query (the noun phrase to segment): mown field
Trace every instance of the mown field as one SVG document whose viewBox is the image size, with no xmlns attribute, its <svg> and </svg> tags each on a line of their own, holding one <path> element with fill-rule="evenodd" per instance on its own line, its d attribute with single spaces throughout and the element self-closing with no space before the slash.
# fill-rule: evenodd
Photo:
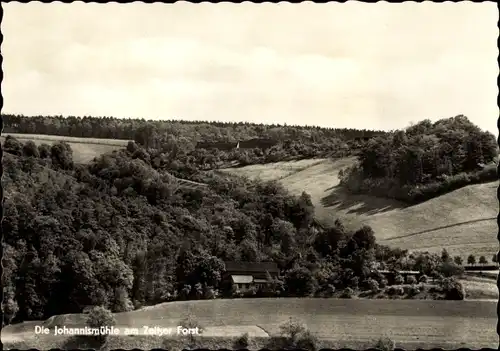
<svg viewBox="0 0 500 351">
<path fill-rule="evenodd" d="M 224 329 L 232 329 L 238 333 L 246 330 L 242 325 L 253 331 L 257 327 L 271 336 L 279 335 L 279 325 L 292 317 L 303 321 L 314 334 L 325 341 L 338 347 L 365 343 L 366 345 L 384 335 L 393 339 L 397 346 L 409 349 L 438 347 L 449 348 L 467 347 L 471 348 L 498 347 L 498 337 L 496 330 L 496 301 L 443 301 L 421 300 L 355 300 L 292 298 L 279 299 L 245 299 L 174 302 L 157 305 L 132 312 L 116 314 L 117 326 L 122 328 L 126 326 L 140 328 L 144 326 L 176 327 L 186 315 L 191 315 L 205 327 L 211 331 L 209 337 L 232 337 L 231 333 L 224 333 Z M 33 335 L 34 321 L 20 325 L 8 326 L 2 330 L 2 340 L 7 347 L 21 345 L 35 348 L 39 345 L 58 347 L 65 342 L 62 337 Z M 80 327 L 84 325 L 85 315 L 75 315 L 57 316 L 40 323 L 49 328 L 55 326 Z M 114 338 L 113 345 L 108 344 L 109 348 L 125 343 L 129 347 L 144 347 L 145 337 L 120 336 Z M 162 347 L 157 343 L 164 343 L 167 338 L 150 337 L 148 347 Z"/>
<path fill-rule="evenodd" d="M 44 143 L 51 145 L 56 142 L 65 141 L 69 143 L 73 151 L 73 155 L 75 163 L 86 163 L 98 156 L 127 146 L 128 140 L 107 139 L 87 138 L 80 138 L 60 136 L 50 135 L 28 134 L 2 133 L 0 139 L 2 143 L 6 136 L 10 135 L 16 138 L 23 143 L 31 139 L 37 145 Z"/>
<path fill-rule="evenodd" d="M 408 206 L 398 201 L 370 196 L 348 194 L 339 186 L 338 171 L 356 161 L 354 157 L 334 161 L 328 160 L 306 160 L 310 162 L 308 168 L 305 160 L 302 165 L 286 162 L 267 165 L 250 166 L 222 170 L 230 173 L 269 180 L 274 179 L 279 180 L 291 193 L 300 194 L 303 190 L 309 193 L 316 208 L 316 217 L 328 223 L 340 217 L 348 226 L 355 227 L 366 224 L 373 228 L 380 243 L 411 250 L 422 250 L 439 253 L 445 247 L 453 256 L 460 255 L 465 259 L 470 254 L 485 255 L 489 261 L 498 248 L 496 217 L 498 213 L 498 201 L 496 197 L 497 182 L 471 185 L 414 206 Z"/>
</svg>

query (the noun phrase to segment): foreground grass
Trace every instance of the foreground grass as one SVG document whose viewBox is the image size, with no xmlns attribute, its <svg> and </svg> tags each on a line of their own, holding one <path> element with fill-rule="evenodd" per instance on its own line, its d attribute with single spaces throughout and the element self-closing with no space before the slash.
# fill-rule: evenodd
<svg viewBox="0 0 500 351">
<path fill-rule="evenodd" d="M 79 337 L 58 337 L 58 339 L 52 338 L 41 337 L 36 340 L 25 341 L 21 341 L 10 343 L 4 343 L 5 349 L 35 349 L 46 350 L 56 348 L 67 350 L 78 349 L 92 349 L 104 351 L 119 349 L 141 349 L 145 350 L 159 348 L 176 351 L 187 349 L 240 349 L 238 342 L 239 337 L 197 337 L 194 342 L 183 339 L 175 339 L 166 337 L 138 336 L 110 336 L 103 345 L 84 337 Z M 344 340 L 336 340 L 318 339 L 316 349 L 330 348 L 335 349 L 347 348 L 354 349 L 364 349 L 375 348 L 377 341 L 377 337 L 361 340 L 351 340 L 348 338 Z M 397 348 L 412 349 L 438 347 L 446 349 L 451 349 L 465 347 L 466 344 L 462 342 L 449 342 L 445 341 L 437 343 L 430 343 L 425 341 L 426 335 L 421 336 L 422 341 L 417 340 L 413 341 L 399 342 L 394 342 Z M 283 344 L 286 342 L 283 337 L 255 337 L 249 339 L 249 344 L 246 348 L 252 350 L 257 350 L 265 348 L 272 349 L 281 349 Z M 485 347 L 493 347 L 493 343 L 489 343 Z"/>
<path fill-rule="evenodd" d="M 317 218 L 328 223 L 340 217 L 347 227 L 356 228 L 364 224 L 369 225 L 374 229 L 378 243 L 410 250 L 419 250 L 439 253 L 445 247 L 452 256 L 461 256 L 465 261 L 469 254 L 491 256 L 496 252 L 498 244 L 496 236 L 497 228 L 496 220 L 498 204 L 496 197 L 497 182 L 472 185 L 464 187 L 414 206 L 410 206 L 399 201 L 366 195 L 352 195 L 339 186 L 338 171 L 355 163 L 355 157 L 332 161 L 325 159 L 318 163 L 311 161 L 308 167 L 303 167 L 285 177 L 286 173 L 283 169 L 296 164 L 284 162 L 275 164 L 252 166 L 223 170 L 228 172 L 247 176 L 251 178 L 260 177 L 269 180 L 273 179 L 278 180 L 293 194 L 300 194 L 303 190 L 310 194 L 315 208 Z"/>
<path fill-rule="evenodd" d="M 398 347 L 410 349 L 439 347 L 448 348 L 467 347 L 476 348 L 497 346 L 498 338 L 495 327 L 497 322 L 496 309 L 496 302 L 484 301 L 442 301 L 397 299 L 393 300 L 365 299 L 344 300 L 340 299 L 304 298 L 265 298 L 263 299 L 237 299 L 192 301 L 165 303 L 131 312 L 115 314 L 117 326 L 142 328 L 143 324 L 149 326 L 170 327 L 175 326 L 187 315 L 191 315 L 208 329 L 215 328 L 221 331 L 232 326 L 253 328 L 257 326 L 271 336 L 276 337 L 280 335 L 280 326 L 292 317 L 302 320 L 319 340 L 330 348 L 349 347 L 355 349 L 373 347 L 372 342 L 383 335 L 387 335 L 396 342 Z M 56 336 L 37 336 L 33 334 L 34 323 L 30 322 L 22 326 L 8 326 L 2 330 L 2 342 L 10 348 L 26 349 L 31 348 L 45 349 L 56 348 L 84 348 L 75 346 L 75 339 L 70 340 L 66 337 Z M 185 341 L 174 339 L 170 337 L 139 336 L 111 336 L 105 346 L 111 349 L 122 348 L 126 349 L 137 348 L 144 349 L 185 347 Z M 85 315 L 76 314 L 54 317 L 38 324 L 51 328 L 55 326 L 80 327 L 85 325 Z M 209 348 L 213 345 L 230 348 L 235 336 L 212 333 L 206 340 L 202 335 L 201 342 Z M 257 343 L 256 349 L 265 347 Z M 269 342 L 268 338 L 262 338 L 263 342 Z M 172 343 L 171 347 L 164 343 Z"/>
</svg>

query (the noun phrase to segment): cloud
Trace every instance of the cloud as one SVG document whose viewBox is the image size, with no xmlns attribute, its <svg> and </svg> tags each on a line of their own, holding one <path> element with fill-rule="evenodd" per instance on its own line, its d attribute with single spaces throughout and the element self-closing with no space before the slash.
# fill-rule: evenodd
<svg viewBox="0 0 500 351">
<path fill-rule="evenodd" d="M 351 127 L 392 129 L 407 126 L 409 122 L 427 118 L 435 119 L 464 113 L 483 128 L 495 131 L 494 121 L 498 115 L 496 78 L 498 72 L 496 39 L 498 35 L 496 6 L 488 3 L 400 4 L 378 3 L 374 5 L 353 2 L 344 4 L 229 4 L 175 5 L 135 3 L 131 4 L 5 4 L 2 28 L 5 38 L 2 47 L 4 58 L 4 111 L 28 114 L 110 115 L 121 117 L 208 119 Z"/>
</svg>

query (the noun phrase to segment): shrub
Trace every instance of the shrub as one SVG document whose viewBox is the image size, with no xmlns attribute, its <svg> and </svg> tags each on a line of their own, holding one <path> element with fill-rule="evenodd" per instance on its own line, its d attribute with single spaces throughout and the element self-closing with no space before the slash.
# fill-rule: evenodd
<svg viewBox="0 0 500 351">
<path fill-rule="evenodd" d="M 3 150 L 8 153 L 19 156 L 23 155 L 22 154 L 23 144 L 17 139 L 16 138 L 9 135 L 7 135 L 3 144 Z"/>
<path fill-rule="evenodd" d="M 379 283 L 379 287 L 382 288 L 383 288 L 387 287 L 388 283 L 387 279 L 383 278 L 377 283 Z"/>
<path fill-rule="evenodd" d="M 236 342 L 235 340 L 234 348 L 237 349 L 241 349 L 248 348 L 248 347 L 250 343 L 250 338 L 249 333 L 246 333 L 237 338 Z"/>
<path fill-rule="evenodd" d="M 193 315 L 189 315 L 184 318 L 184 319 L 180 321 L 179 325 L 185 328 L 198 328 L 200 334 L 203 330 L 202 326 Z M 193 344 L 195 340 L 196 334 L 189 334 L 189 338 L 192 345 Z"/>
<path fill-rule="evenodd" d="M 404 283 L 404 278 L 399 274 L 395 276 L 394 281 L 396 285 L 400 285 Z"/>
<path fill-rule="evenodd" d="M 245 293 L 242 291 L 237 290 L 236 292 L 235 290 L 232 294 L 232 297 L 235 298 L 240 298 L 244 297 Z"/>
<path fill-rule="evenodd" d="M 300 349 L 304 349 L 310 351 L 316 351 L 318 348 L 318 340 L 309 330 L 305 330 L 299 337 L 295 346 Z"/>
<path fill-rule="evenodd" d="M 423 275 L 419 278 L 419 282 L 422 283 L 427 283 L 428 281 L 428 276 L 424 274 L 425 275 Z"/>
<path fill-rule="evenodd" d="M 434 274 L 434 279 L 439 281 L 443 279 L 444 278 L 443 274 L 436 272 Z"/>
<path fill-rule="evenodd" d="M 285 279 L 285 284 L 287 288 L 287 292 L 292 296 L 303 297 L 307 296 L 311 296 L 315 292 L 317 283 L 315 279 L 310 270 L 304 267 L 299 267 L 291 270 L 286 274 Z"/>
<path fill-rule="evenodd" d="M 23 146 L 22 151 L 24 155 L 30 157 L 34 157 L 38 158 L 40 155 L 37 145 L 31 140 L 28 140 Z"/>
<path fill-rule="evenodd" d="M 243 297 L 251 298 L 256 296 L 258 291 L 258 289 L 257 288 L 253 286 L 246 290 L 242 293 Z"/>
<path fill-rule="evenodd" d="M 204 290 L 204 299 L 215 299 L 217 296 L 217 292 L 212 288 L 214 287 L 206 287 Z"/>
<path fill-rule="evenodd" d="M 466 295 L 465 290 L 463 286 L 459 281 L 452 277 L 450 278 L 445 278 L 441 280 L 440 285 L 440 286 L 442 290 L 445 294 L 445 299 L 450 300 L 464 300 Z"/>
<path fill-rule="evenodd" d="M 303 333 L 307 330 L 305 325 L 301 322 L 298 320 L 294 319 L 290 317 L 290 319 L 286 322 L 281 325 L 280 326 L 281 335 L 282 335 L 288 339 L 292 344 L 295 344 L 298 339 L 298 336 Z"/>
<path fill-rule="evenodd" d="M 39 157 L 42 158 L 46 158 L 50 157 L 50 145 L 46 144 L 47 143 L 43 143 L 39 145 L 38 144 Z"/>
<path fill-rule="evenodd" d="M 415 277 L 413 276 L 408 276 L 407 279 L 407 284 L 411 284 L 412 285 L 417 283 L 417 281 Z"/>
<path fill-rule="evenodd" d="M 14 318 L 19 310 L 18 302 L 11 298 L 5 299 L 6 300 L 2 302 L 2 309 L 4 314 L 3 319 L 5 324 L 10 324 L 11 322 Z"/>
<path fill-rule="evenodd" d="M 368 289 L 374 292 L 378 292 L 379 288 L 379 284 L 376 280 L 372 279 L 368 279 L 367 282 Z"/>
<path fill-rule="evenodd" d="M 86 323 L 89 328 L 96 328 L 100 329 L 102 327 L 110 327 L 115 325 L 116 321 L 112 312 L 106 308 L 102 306 L 96 306 L 91 309 L 88 314 Z M 105 341 L 107 337 L 107 334 L 102 334 L 100 333 L 94 337 L 101 343 Z"/>
<path fill-rule="evenodd" d="M 395 342 L 391 339 L 387 337 L 382 337 L 376 342 L 375 347 L 375 348 L 384 351 L 391 351 L 395 349 Z"/>
<path fill-rule="evenodd" d="M 353 297 L 354 293 L 353 289 L 351 288 L 348 288 L 344 289 L 340 297 L 343 298 L 347 298 L 349 299 Z"/>
<path fill-rule="evenodd" d="M 356 277 L 351 278 L 349 282 L 350 286 L 353 288 L 357 289 L 359 286 L 359 277 L 355 276 Z"/>
<path fill-rule="evenodd" d="M 304 349 L 313 351 L 317 350 L 317 339 L 307 328 L 303 323 L 298 320 L 290 318 L 288 321 L 280 325 L 281 335 L 286 338 L 285 343 L 286 347 L 290 347 Z"/>
<path fill-rule="evenodd" d="M 404 295 L 404 288 L 400 286 L 391 286 L 387 289 L 387 293 L 392 296 L 400 295 Z"/>
<path fill-rule="evenodd" d="M 134 305 L 130 298 L 129 298 L 127 290 L 123 287 L 120 287 L 115 290 L 115 300 L 112 309 L 116 312 L 125 312 L 134 310 Z"/>
<path fill-rule="evenodd" d="M 420 288 L 418 286 L 414 285 L 413 285 L 409 288 L 408 295 L 411 297 L 415 296 L 420 293 Z"/>
<path fill-rule="evenodd" d="M 335 288 L 332 284 L 328 284 L 321 292 L 319 295 L 319 296 L 327 298 L 332 297 L 334 297 L 333 296 L 335 292 Z"/>
</svg>

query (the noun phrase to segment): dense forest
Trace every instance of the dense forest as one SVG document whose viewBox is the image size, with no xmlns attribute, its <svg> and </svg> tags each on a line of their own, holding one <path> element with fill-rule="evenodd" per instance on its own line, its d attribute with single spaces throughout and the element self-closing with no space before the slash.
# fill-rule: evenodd
<svg viewBox="0 0 500 351">
<path fill-rule="evenodd" d="M 364 145 L 359 154 L 359 163 L 342 173 L 342 184 L 354 193 L 368 193 L 380 196 L 385 196 L 409 202 L 420 202 L 472 183 L 495 181 L 497 177 L 495 160 L 498 161 L 498 146 L 494 135 L 488 132 L 484 132 L 462 114 L 453 118 L 443 119 L 433 123 L 429 120 L 424 120 L 404 130 L 398 131 L 389 136 L 374 138 Z"/>
<path fill-rule="evenodd" d="M 350 232 L 338 221 L 330 227 L 320 226 L 314 219 L 314 210 L 309 195 L 304 193 L 299 197 L 291 196 L 276 182 L 263 183 L 209 171 L 196 171 L 196 154 L 179 157 L 184 151 L 173 144 L 148 149 L 130 140 L 126 148 L 99 157 L 89 164 L 74 164 L 70 145 L 64 142 L 36 145 L 31 141 L 22 143 L 12 137 L 6 137 L 3 147 L 3 179 L 4 199 L 2 276 L 4 323 L 46 318 L 55 314 L 82 312 L 89 305 L 105 306 L 115 312 L 132 310 L 141 306 L 174 300 L 240 296 L 234 286 L 225 286 L 221 280 L 225 260 L 246 261 L 273 261 L 279 265 L 282 279 L 274 280 L 263 290 L 251 291 L 249 296 L 325 296 L 334 292 L 383 287 L 387 283 L 377 269 L 418 269 L 429 275 L 451 276 L 461 270 L 447 257 L 424 253 L 418 254 L 377 245 L 372 228 L 366 227 Z M 207 187 L 183 187 L 176 177 L 207 184 Z"/>
<path fill-rule="evenodd" d="M 128 119 L 83 117 L 46 117 L 42 116 L 28 117 L 17 115 L 2 115 L 4 126 L 3 132 L 10 133 L 43 134 L 64 136 L 132 140 L 146 148 L 160 149 L 176 144 L 188 155 L 194 154 L 192 159 L 197 161 L 197 168 L 212 169 L 234 162 L 243 165 L 274 162 L 291 159 L 321 157 L 344 157 L 354 153 L 365 143 L 365 139 L 378 135 L 385 135 L 389 132 L 351 129 L 272 125 L 244 123 L 231 123 L 192 121 Z M 269 139 L 277 143 L 272 147 L 265 150 L 258 148 L 225 151 L 214 149 L 195 149 L 197 142 L 235 142 L 255 138 Z"/>
</svg>

